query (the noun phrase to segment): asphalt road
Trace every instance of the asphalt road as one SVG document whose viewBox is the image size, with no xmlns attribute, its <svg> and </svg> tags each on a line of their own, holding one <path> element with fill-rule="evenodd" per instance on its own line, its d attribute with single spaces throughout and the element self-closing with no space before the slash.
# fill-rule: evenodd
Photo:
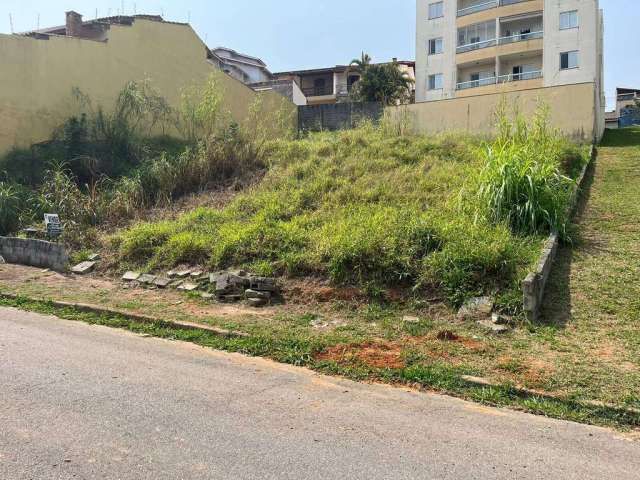
<svg viewBox="0 0 640 480">
<path fill-rule="evenodd" d="M 640 444 L 611 431 L 503 410 L 486 408 L 452 398 L 375 385 L 358 384 L 263 360 L 208 350 L 189 344 L 142 337 L 123 331 L 0 308 L 0 479 L 331 479 L 335 478 L 390 479 L 394 478 L 455 479 L 640 479 Z"/>
</svg>

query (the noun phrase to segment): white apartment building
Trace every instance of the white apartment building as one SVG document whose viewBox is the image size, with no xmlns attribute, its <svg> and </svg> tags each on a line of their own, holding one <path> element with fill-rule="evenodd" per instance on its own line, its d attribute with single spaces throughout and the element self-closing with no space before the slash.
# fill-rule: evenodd
<svg viewBox="0 0 640 480">
<path fill-rule="evenodd" d="M 604 126 L 603 53 L 603 16 L 598 0 L 417 0 L 416 102 L 422 102 L 571 84 L 592 83 L 596 85 L 595 108 L 601 115 Z"/>
</svg>

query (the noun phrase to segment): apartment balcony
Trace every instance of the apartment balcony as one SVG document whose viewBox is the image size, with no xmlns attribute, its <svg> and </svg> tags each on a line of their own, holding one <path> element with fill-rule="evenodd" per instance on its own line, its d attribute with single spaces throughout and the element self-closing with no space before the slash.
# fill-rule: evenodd
<svg viewBox="0 0 640 480">
<path fill-rule="evenodd" d="M 521 33 L 504 37 L 489 39 L 458 46 L 456 49 L 457 56 L 456 61 L 458 65 L 463 64 L 482 61 L 493 57 L 518 53 L 524 53 L 542 51 L 544 31 L 536 31 L 534 32 Z"/>
<path fill-rule="evenodd" d="M 506 17 L 539 11 L 543 11 L 544 7 L 544 0 L 475 0 L 477 1 L 458 2 L 458 7 L 456 23 L 458 27 L 469 25 L 498 18 Z"/>
<path fill-rule="evenodd" d="M 457 83 L 456 88 L 456 97 L 461 97 L 485 94 L 490 93 L 500 93 L 542 87 L 543 72 L 541 70 L 503 75 Z"/>
</svg>

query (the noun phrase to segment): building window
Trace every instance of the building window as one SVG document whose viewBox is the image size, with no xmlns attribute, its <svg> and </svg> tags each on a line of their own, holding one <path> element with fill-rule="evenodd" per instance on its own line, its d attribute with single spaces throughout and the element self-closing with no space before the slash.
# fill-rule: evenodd
<svg viewBox="0 0 640 480">
<path fill-rule="evenodd" d="M 573 11 L 564 12 L 560 13 L 560 30 L 578 28 L 578 14 L 577 9 Z"/>
<path fill-rule="evenodd" d="M 429 19 L 433 19 L 443 17 L 444 13 L 444 6 L 443 8 L 444 2 L 442 1 L 438 2 L 429 4 Z"/>
<path fill-rule="evenodd" d="M 579 64 L 578 51 L 572 51 L 568 52 L 560 53 L 560 69 L 563 70 L 578 68 Z"/>
<path fill-rule="evenodd" d="M 428 90 L 435 90 L 442 89 L 443 87 L 443 74 L 436 74 L 432 75 L 429 75 L 428 80 Z"/>
<path fill-rule="evenodd" d="M 443 52 L 443 39 L 441 38 L 434 38 L 436 39 L 431 39 L 429 40 L 428 51 L 429 55 L 438 54 L 444 53 Z"/>
</svg>

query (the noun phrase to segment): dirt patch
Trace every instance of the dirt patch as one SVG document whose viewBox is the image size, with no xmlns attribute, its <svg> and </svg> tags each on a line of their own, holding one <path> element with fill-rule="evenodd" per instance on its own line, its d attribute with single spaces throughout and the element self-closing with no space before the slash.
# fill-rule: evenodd
<svg viewBox="0 0 640 480">
<path fill-rule="evenodd" d="M 338 345 L 327 349 L 315 357 L 320 361 L 331 361 L 341 364 L 361 363 L 374 368 L 402 369 L 406 366 L 402 356 L 402 346 L 396 342 L 369 342 L 357 345 Z"/>
</svg>

